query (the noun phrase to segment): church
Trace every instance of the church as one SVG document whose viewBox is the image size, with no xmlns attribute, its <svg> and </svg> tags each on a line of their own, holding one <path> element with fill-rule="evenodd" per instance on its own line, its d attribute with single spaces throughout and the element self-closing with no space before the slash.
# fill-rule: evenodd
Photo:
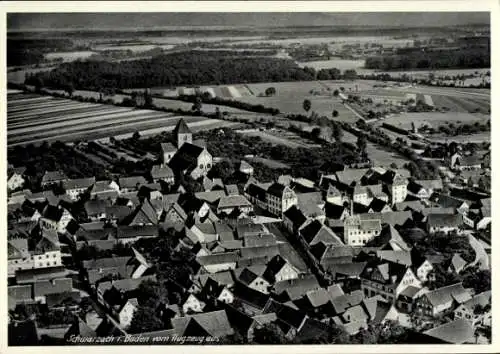
<svg viewBox="0 0 500 354">
<path fill-rule="evenodd" d="M 173 137 L 176 147 L 171 143 L 165 143 L 161 144 L 162 154 L 162 160 L 164 165 L 168 165 L 177 174 L 181 174 L 188 175 L 195 180 L 207 174 L 210 170 L 212 166 L 212 156 L 207 150 L 203 141 L 193 141 L 192 137 L 192 133 L 183 119 L 180 119 L 173 131 Z"/>
</svg>

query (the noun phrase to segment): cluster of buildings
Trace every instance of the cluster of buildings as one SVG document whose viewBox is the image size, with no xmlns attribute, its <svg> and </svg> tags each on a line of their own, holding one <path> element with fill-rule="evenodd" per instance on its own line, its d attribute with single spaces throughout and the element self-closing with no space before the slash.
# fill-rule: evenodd
<svg viewBox="0 0 500 354">
<path fill-rule="evenodd" d="M 220 178 L 207 178 L 214 161 L 202 142 L 194 141 L 187 125 L 181 120 L 174 130 L 175 142 L 161 144 L 161 163 L 153 167 L 149 176 L 127 176 L 107 181 L 96 181 L 94 177 L 74 180 L 57 171 L 45 172 L 41 185 L 61 184 L 66 194 L 57 195 L 50 190 L 34 193 L 23 189 L 24 168 L 11 168 L 9 172 L 8 295 L 11 324 L 20 325 L 19 308 L 41 307 L 46 313 L 65 310 L 74 314 L 74 319 L 45 328 L 35 319 L 35 332 L 63 341 L 72 336 L 125 336 L 141 304 L 137 291 L 144 282 L 158 284 L 159 271 L 152 260 L 136 246 L 138 240 L 171 237 L 175 252 L 186 251 L 192 255 L 190 274 L 162 283 L 171 296 L 155 310 L 155 315 L 164 325 L 163 329 L 141 333 L 143 337 L 166 336 L 202 336 L 225 337 L 238 333 L 249 342 L 253 340 L 256 329 L 271 323 L 277 325 L 287 338 L 308 342 L 337 325 L 352 336 L 370 325 L 393 321 L 415 330 L 415 316 L 426 325 L 420 334 L 429 340 L 447 343 L 468 343 L 478 339 L 474 334 L 480 328 L 491 326 L 491 292 L 477 293 L 459 283 L 434 289 L 428 286 L 434 280 L 436 265 L 444 265 L 448 272 L 458 274 L 468 267 L 489 268 L 489 249 L 485 241 L 473 237 L 477 230 L 486 229 L 491 221 L 489 197 L 471 190 L 455 188 L 445 193 L 442 180 L 414 180 L 406 170 L 381 168 L 349 169 L 322 176 L 319 181 L 283 176 L 266 184 L 254 179 L 252 165 L 242 160 L 238 172 L 245 180 L 239 184 L 225 184 Z M 422 254 L 404 236 L 409 232 L 424 237 L 440 232 L 468 237 L 476 255 L 474 262 L 466 262 L 458 253 L 449 258 L 436 254 Z M 202 183 L 203 191 L 190 194 L 178 179 L 188 176 Z M 119 246 L 129 247 L 127 256 L 113 254 Z M 84 250 L 94 252 L 90 258 L 78 259 Z"/>
</svg>

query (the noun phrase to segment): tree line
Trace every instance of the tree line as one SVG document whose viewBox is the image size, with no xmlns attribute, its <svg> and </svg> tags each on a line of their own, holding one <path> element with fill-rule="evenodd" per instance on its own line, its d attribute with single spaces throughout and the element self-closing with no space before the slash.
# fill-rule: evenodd
<svg viewBox="0 0 500 354">
<path fill-rule="evenodd" d="M 308 67 L 301 68 L 293 60 L 265 57 L 252 57 L 235 56 L 234 52 L 219 51 L 215 52 L 194 50 L 189 52 L 181 52 L 161 55 L 148 59 L 143 59 L 113 63 L 102 61 L 87 60 L 61 64 L 50 72 L 42 72 L 27 76 L 25 83 L 31 85 L 39 84 L 40 79 L 44 86 L 54 88 L 63 88 L 71 84 L 77 89 L 98 90 L 105 88 L 123 89 L 132 88 L 159 87 L 175 87 L 181 85 L 215 85 L 235 83 L 247 83 L 293 81 L 309 81 L 318 79 L 325 80 L 344 78 L 345 79 L 357 79 L 357 73 L 353 70 L 346 70 L 341 76 L 338 69 L 323 69 L 318 71 Z"/>
</svg>

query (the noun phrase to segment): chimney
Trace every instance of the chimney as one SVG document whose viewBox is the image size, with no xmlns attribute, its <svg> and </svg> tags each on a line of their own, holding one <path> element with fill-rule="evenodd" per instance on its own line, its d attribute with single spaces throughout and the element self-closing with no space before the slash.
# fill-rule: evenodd
<svg viewBox="0 0 500 354">
<path fill-rule="evenodd" d="M 353 210 L 353 200 L 351 200 L 350 203 L 350 215 L 352 216 L 354 215 Z"/>
</svg>

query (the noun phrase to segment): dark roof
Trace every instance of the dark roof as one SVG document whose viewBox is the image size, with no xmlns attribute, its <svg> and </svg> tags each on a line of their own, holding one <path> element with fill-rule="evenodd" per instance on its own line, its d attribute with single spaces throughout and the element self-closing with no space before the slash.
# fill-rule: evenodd
<svg viewBox="0 0 500 354">
<path fill-rule="evenodd" d="M 453 226 L 457 227 L 463 223 L 463 219 L 462 215 L 458 214 L 454 215 L 450 214 L 429 214 L 428 217 L 427 222 L 430 227 L 445 227 Z"/>
<path fill-rule="evenodd" d="M 270 186 L 269 187 L 266 192 L 274 196 L 281 198 L 286 187 L 286 186 L 275 182 Z"/>
<path fill-rule="evenodd" d="M 163 165 L 154 165 L 151 170 L 151 175 L 153 179 L 169 178 L 173 178 L 174 174 L 172 170 L 169 166 Z"/>
<path fill-rule="evenodd" d="M 184 171 L 188 169 L 196 166 L 197 160 L 200 155 L 204 150 L 203 148 L 193 144 L 188 143 L 184 143 L 169 162 L 169 166 L 175 171 Z"/>
<path fill-rule="evenodd" d="M 55 221 L 59 221 L 64 213 L 64 209 L 63 208 L 47 204 L 44 209 L 42 215 L 44 218 Z"/>
<path fill-rule="evenodd" d="M 135 237 L 150 236 L 148 237 L 154 236 L 154 237 L 158 236 L 158 227 L 155 225 L 138 225 L 130 226 L 120 225 L 117 229 L 117 238 L 128 238 Z"/>
<path fill-rule="evenodd" d="M 374 198 L 371 202 L 369 206 L 369 208 L 373 210 L 375 212 L 381 212 L 387 205 L 388 204 L 384 201 L 380 199 L 376 198 Z"/>
<path fill-rule="evenodd" d="M 166 143 L 161 143 L 161 148 L 163 153 L 175 152 L 177 149 L 172 143 L 168 142 Z"/>
<path fill-rule="evenodd" d="M 131 176 L 129 177 L 121 177 L 118 182 L 119 186 L 123 189 L 124 188 L 131 189 L 138 188 L 140 185 L 147 184 L 147 183 L 146 179 L 142 176 Z"/>
<path fill-rule="evenodd" d="M 111 206 L 111 202 L 109 200 L 93 199 L 95 200 L 90 200 L 86 202 L 85 201 L 84 207 L 86 212 L 88 216 L 92 216 L 101 214 L 106 212 L 107 208 Z"/>
<path fill-rule="evenodd" d="M 296 205 L 293 205 L 293 206 L 289 208 L 285 211 L 284 216 L 285 217 L 292 221 L 294 227 L 299 227 L 304 224 L 307 219 L 302 212 L 298 209 Z"/>
<path fill-rule="evenodd" d="M 62 181 L 68 179 L 64 172 L 60 171 L 46 171 L 42 178 L 42 184 L 56 182 Z"/>
<path fill-rule="evenodd" d="M 66 292 L 72 292 L 73 283 L 71 278 L 62 278 L 60 279 L 55 279 L 52 281 L 46 280 L 38 281 L 33 284 L 33 293 L 35 298 L 39 296 L 44 296 L 50 294 L 56 294 Z"/>
<path fill-rule="evenodd" d="M 460 344 L 473 341 L 474 339 L 474 328 L 468 320 L 464 319 L 457 319 L 426 331 L 422 334 L 437 338 L 445 342 L 453 344 Z"/>
<path fill-rule="evenodd" d="M 173 131 L 173 135 L 176 136 L 179 134 L 190 134 L 192 133 L 185 122 L 183 118 L 179 119 Z"/>
<path fill-rule="evenodd" d="M 259 200 L 264 201 L 266 200 L 266 189 L 262 187 L 262 186 L 258 184 L 250 183 L 247 188 L 246 191 L 247 194 Z"/>
</svg>

